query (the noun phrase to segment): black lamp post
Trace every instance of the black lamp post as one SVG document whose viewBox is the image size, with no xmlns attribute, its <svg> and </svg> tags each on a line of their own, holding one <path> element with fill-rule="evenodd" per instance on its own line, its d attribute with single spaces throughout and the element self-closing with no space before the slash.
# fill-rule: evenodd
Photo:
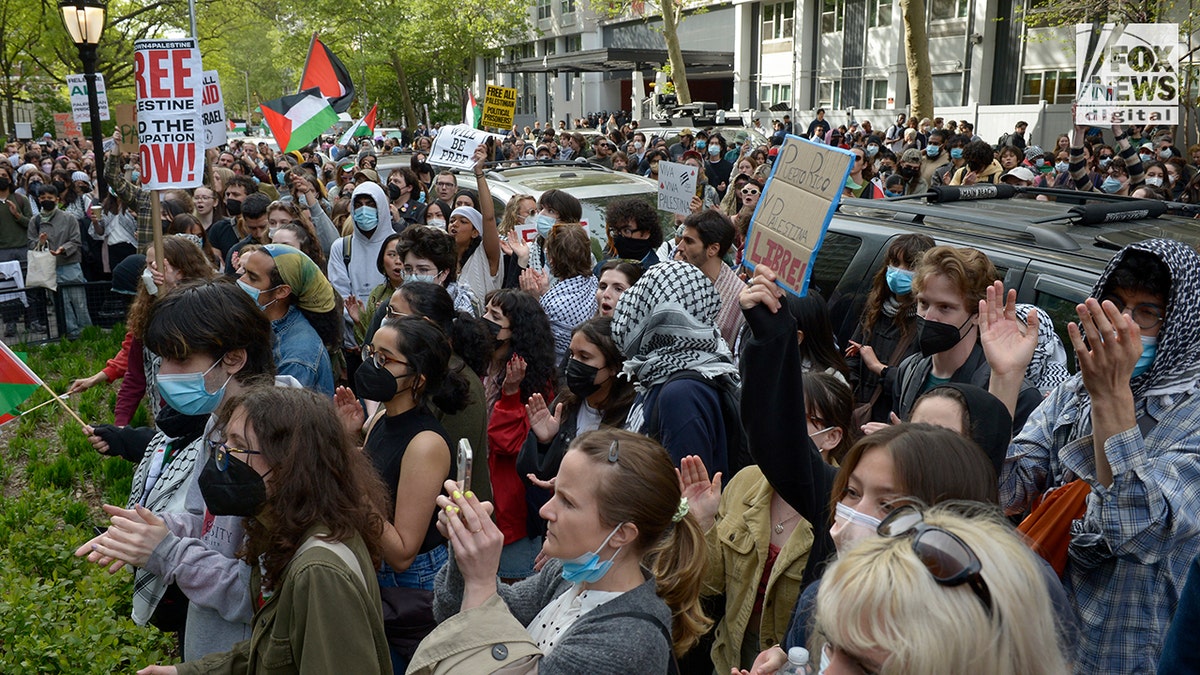
<svg viewBox="0 0 1200 675">
<path fill-rule="evenodd" d="M 60 0 L 58 4 L 67 30 L 78 49 L 83 66 L 88 89 L 89 112 L 91 123 L 90 128 L 97 179 L 97 193 L 102 199 L 107 191 L 104 175 L 104 152 L 99 110 L 96 70 L 97 56 L 97 47 L 105 26 L 107 0 Z"/>
</svg>

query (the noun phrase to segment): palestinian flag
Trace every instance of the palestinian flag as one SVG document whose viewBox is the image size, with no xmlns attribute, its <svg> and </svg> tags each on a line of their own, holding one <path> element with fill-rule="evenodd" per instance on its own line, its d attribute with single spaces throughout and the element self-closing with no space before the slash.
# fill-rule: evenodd
<svg viewBox="0 0 1200 675">
<path fill-rule="evenodd" d="M 261 106 L 264 122 L 270 129 L 278 145 L 284 153 L 302 148 L 338 121 L 338 115 L 318 88 L 312 88 L 299 93 L 264 102 Z"/>
<path fill-rule="evenodd" d="M 0 425 L 12 418 L 12 413 L 33 394 L 33 392 L 43 385 L 41 379 L 5 344 L 0 342 L 0 409 Z"/>
<path fill-rule="evenodd" d="M 315 32 L 305 64 L 300 87 L 301 92 L 315 87 L 328 99 L 331 106 L 338 113 L 347 112 L 354 98 L 355 92 L 349 71 L 339 58 L 334 55 L 320 40 Z"/>
<path fill-rule="evenodd" d="M 467 99 L 464 111 L 464 117 L 463 124 L 473 128 L 479 128 L 479 124 L 482 116 L 482 105 L 477 103 L 472 91 L 467 89 Z"/>
<path fill-rule="evenodd" d="M 338 145 L 346 145 L 353 137 L 370 137 L 374 130 L 376 125 L 377 105 L 376 103 L 365 116 L 354 123 L 338 140 Z"/>
<path fill-rule="evenodd" d="M 231 118 L 228 122 L 228 129 L 230 132 L 246 134 L 247 132 L 247 124 L 245 120 Z"/>
</svg>

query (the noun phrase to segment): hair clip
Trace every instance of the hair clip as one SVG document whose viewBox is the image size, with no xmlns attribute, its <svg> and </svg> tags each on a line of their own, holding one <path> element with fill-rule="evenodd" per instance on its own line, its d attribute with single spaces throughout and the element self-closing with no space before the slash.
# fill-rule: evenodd
<svg viewBox="0 0 1200 675">
<path fill-rule="evenodd" d="M 608 461 L 611 463 L 617 463 L 619 455 L 619 440 L 614 439 L 611 444 L 609 449 L 608 456 Z"/>
</svg>

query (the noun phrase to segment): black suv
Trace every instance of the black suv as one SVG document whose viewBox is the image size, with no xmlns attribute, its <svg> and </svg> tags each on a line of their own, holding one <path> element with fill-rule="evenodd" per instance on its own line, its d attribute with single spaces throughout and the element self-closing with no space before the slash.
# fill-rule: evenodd
<svg viewBox="0 0 1200 675">
<path fill-rule="evenodd" d="M 1068 351 L 1068 364 L 1074 369 L 1071 345 L 1066 332 L 1067 323 L 1076 319 L 1075 306 L 1089 295 L 1093 284 L 1116 251 L 1128 244 L 1150 238 L 1173 238 L 1200 249 L 1200 223 L 1188 216 L 1174 214 L 1198 207 L 1066 190 L 985 185 L 965 187 L 942 187 L 917 198 L 903 197 L 884 200 L 844 198 L 832 221 L 814 265 L 810 285 L 827 297 L 839 344 L 846 345 L 861 315 L 874 273 L 882 266 L 891 241 L 902 233 L 924 233 L 940 244 L 975 248 L 987 254 L 1009 288 L 1017 288 L 1018 302 L 1035 304 L 1050 314 Z M 1041 193 L 1057 201 L 1040 201 L 1028 198 Z"/>
</svg>

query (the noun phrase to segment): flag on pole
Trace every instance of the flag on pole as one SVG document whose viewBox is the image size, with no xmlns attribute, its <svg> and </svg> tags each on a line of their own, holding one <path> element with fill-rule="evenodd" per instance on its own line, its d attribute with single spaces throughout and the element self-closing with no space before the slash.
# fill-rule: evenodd
<svg viewBox="0 0 1200 675">
<path fill-rule="evenodd" d="M 246 120 L 236 119 L 231 118 L 228 123 L 230 132 L 247 134 L 248 132 L 248 126 Z"/>
<path fill-rule="evenodd" d="M 44 385 L 39 377 L 4 343 L 0 342 L 0 409 L 0 425 L 13 418 L 11 413 L 31 396 L 33 392 Z"/>
<path fill-rule="evenodd" d="M 354 123 L 338 140 L 338 145 L 346 145 L 353 137 L 369 137 L 374 131 L 376 125 L 377 105 L 376 103 L 365 116 Z"/>
<path fill-rule="evenodd" d="M 318 88 L 321 94 L 328 98 L 331 106 L 338 113 L 347 112 L 354 97 L 355 91 L 349 71 L 339 58 L 334 55 L 314 33 L 306 61 L 298 93 L 313 88 Z"/>
<path fill-rule="evenodd" d="M 299 93 L 264 102 L 261 106 L 264 122 L 270 129 L 278 145 L 285 153 L 302 148 L 338 121 L 338 116 L 328 101 L 316 87 Z"/>
<path fill-rule="evenodd" d="M 482 115 L 482 106 L 477 103 L 472 91 L 468 88 L 467 93 L 467 101 L 465 106 L 463 124 L 474 128 L 478 128 Z"/>
</svg>

